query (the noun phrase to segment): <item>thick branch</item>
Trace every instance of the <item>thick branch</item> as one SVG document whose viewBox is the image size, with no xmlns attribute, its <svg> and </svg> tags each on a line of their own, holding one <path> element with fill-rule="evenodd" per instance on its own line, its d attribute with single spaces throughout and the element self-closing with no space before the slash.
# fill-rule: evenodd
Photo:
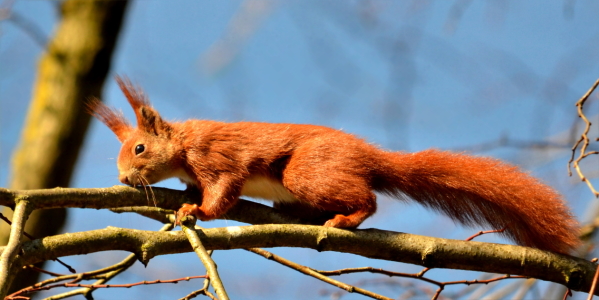
<svg viewBox="0 0 599 300">
<path fill-rule="evenodd" d="M 208 229 L 198 232 L 206 249 L 230 249 L 264 247 L 300 247 L 318 250 L 351 253 L 371 258 L 408 263 L 434 268 L 448 268 L 521 275 L 564 284 L 573 290 L 589 291 L 596 265 L 586 260 L 525 247 L 435 238 L 373 229 L 361 230 L 346 230 L 316 226 L 298 225 L 255 225 L 249 226 Z M 104 251 L 121 250 L 133 252 L 142 262 L 146 263 L 155 256 L 193 251 L 183 232 L 165 232 L 143 231 L 110 227 L 106 229 L 60 235 L 23 243 L 22 248 L 24 252 L 20 259 L 20 265 L 30 264 L 56 257 Z"/>
<path fill-rule="evenodd" d="M 351 253 L 367 257 L 408 263 L 437 268 L 450 268 L 522 275 L 563 284 L 574 290 L 589 290 L 596 266 L 585 260 L 524 247 L 441 239 L 372 229 L 355 231 L 296 225 L 266 225 L 264 226 L 232 227 L 208 230 L 198 233 L 207 249 L 223 249 L 269 247 L 302 247 L 325 251 L 333 251 Z M 102 251 L 123 250 L 135 253 L 140 260 L 147 263 L 153 256 L 192 251 L 183 233 L 165 233 L 112 228 L 102 230 L 65 234 L 25 243 L 22 247 L 26 250 L 20 261 L 21 266 L 57 257 Z M 117 186 L 110 188 L 88 189 L 63 189 L 15 191 L 0 188 L 0 205 L 14 206 L 15 199 L 26 199 L 33 208 L 76 207 L 97 209 L 147 205 L 147 199 L 143 190 L 122 186 Z M 300 220 L 287 217 L 264 205 L 242 200 L 223 218 L 254 224 L 291 223 L 301 223 Z M 159 188 L 154 188 L 157 206 L 169 209 L 178 209 L 181 203 L 199 201 L 188 198 L 185 192 Z"/>
<path fill-rule="evenodd" d="M 63 207 L 68 208 L 90 208 L 99 209 L 153 205 L 153 203 L 149 203 L 144 190 L 125 186 L 116 186 L 109 188 L 91 188 L 87 189 L 63 188 L 32 190 L 11 190 L 0 188 L 0 205 L 14 207 L 16 198 L 27 199 L 34 209 L 43 209 Z M 253 224 L 287 223 L 304 224 L 301 220 L 278 213 L 268 206 L 244 200 L 241 201 L 222 218 Z M 162 188 L 153 188 L 156 199 L 156 205 L 161 208 L 178 210 L 182 203 L 188 203 L 201 202 L 201 199 L 195 199 L 189 198 L 186 192 Z"/>
</svg>

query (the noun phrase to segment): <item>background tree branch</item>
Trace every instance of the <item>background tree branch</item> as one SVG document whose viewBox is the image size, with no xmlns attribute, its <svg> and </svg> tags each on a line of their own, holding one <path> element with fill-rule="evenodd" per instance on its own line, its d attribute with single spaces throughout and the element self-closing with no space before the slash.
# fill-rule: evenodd
<svg viewBox="0 0 599 300">
<path fill-rule="evenodd" d="M 60 9 L 62 19 L 39 62 L 37 78 L 35 83 L 27 117 L 23 128 L 20 144 L 14 153 L 12 162 L 10 187 L 16 189 L 29 189 L 68 186 L 90 121 L 90 115 L 84 112 L 84 101 L 91 97 L 100 97 L 106 76 L 111 65 L 112 56 L 128 1 L 105 1 L 67 0 L 62 3 Z M 25 230 L 34 236 L 39 237 L 55 234 L 63 226 L 66 214 L 65 208 L 32 212 Z M 24 271 L 14 282 L 14 290 L 31 284 L 37 281 L 37 272 Z M 0 230 L 0 245 L 6 244 L 8 239 L 8 230 Z M 3 213 L 7 215 L 12 214 L 5 208 Z"/>
</svg>

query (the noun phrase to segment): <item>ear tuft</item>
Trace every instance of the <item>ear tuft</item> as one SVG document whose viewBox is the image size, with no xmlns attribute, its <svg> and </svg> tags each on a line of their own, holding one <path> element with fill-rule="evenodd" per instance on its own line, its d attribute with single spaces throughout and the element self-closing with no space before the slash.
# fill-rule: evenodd
<svg viewBox="0 0 599 300">
<path fill-rule="evenodd" d="M 136 113 L 137 114 L 138 108 L 145 106 L 150 106 L 149 100 L 147 98 L 142 89 L 136 86 L 126 77 L 122 77 L 117 75 L 115 78 L 120 88 L 130 104 Z"/>
<path fill-rule="evenodd" d="M 124 117 L 122 113 L 111 108 L 107 106 L 98 99 L 96 98 L 91 98 L 86 104 L 86 111 L 92 115 L 106 125 L 112 131 L 113 131 L 121 143 L 127 138 L 132 130 L 132 127 Z"/>
<path fill-rule="evenodd" d="M 156 110 L 153 109 L 147 97 L 144 93 L 142 89 L 134 85 L 128 78 L 124 77 L 116 76 L 116 81 L 132 107 L 136 116 L 138 128 L 153 135 L 159 135 L 169 137 L 172 129 L 168 122 L 164 121 Z"/>
</svg>

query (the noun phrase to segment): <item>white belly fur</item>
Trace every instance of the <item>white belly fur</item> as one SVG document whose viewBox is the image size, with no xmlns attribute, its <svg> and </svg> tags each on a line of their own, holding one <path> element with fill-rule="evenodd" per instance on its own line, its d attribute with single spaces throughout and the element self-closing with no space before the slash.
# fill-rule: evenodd
<svg viewBox="0 0 599 300">
<path fill-rule="evenodd" d="M 248 197 L 259 198 L 267 200 L 278 202 L 294 202 L 298 200 L 278 181 L 262 176 L 250 176 L 247 180 L 242 188 L 241 194 Z"/>
</svg>

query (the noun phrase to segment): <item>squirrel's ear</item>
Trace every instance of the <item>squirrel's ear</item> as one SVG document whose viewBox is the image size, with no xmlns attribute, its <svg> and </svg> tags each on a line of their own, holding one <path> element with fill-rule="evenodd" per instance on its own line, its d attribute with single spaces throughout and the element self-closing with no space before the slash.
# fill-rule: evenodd
<svg viewBox="0 0 599 300">
<path fill-rule="evenodd" d="M 113 131 L 121 143 L 125 141 L 129 135 L 132 130 L 132 127 L 124 117 L 122 113 L 111 108 L 107 106 L 97 99 L 93 98 L 88 102 L 86 103 L 87 111 L 103 123 Z"/>
<path fill-rule="evenodd" d="M 136 115 L 137 123 L 139 129 L 155 135 L 161 135 L 169 137 L 172 130 L 171 126 L 167 122 L 163 120 L 157 111 L 152 108 L 146 96 L 141 89 L 132 84 L 130 80 L 124 77 L 116 76 L 116 81 L 132 107 Z"/>
</svg>

